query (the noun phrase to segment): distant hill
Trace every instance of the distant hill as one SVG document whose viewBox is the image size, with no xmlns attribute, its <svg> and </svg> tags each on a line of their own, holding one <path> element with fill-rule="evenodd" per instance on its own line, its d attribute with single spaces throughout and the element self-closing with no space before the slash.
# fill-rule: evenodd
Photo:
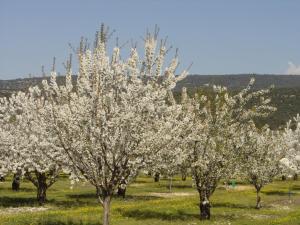
<svg viewBox="0 0 300 225">
<path fill-rule="evenodd" d="M 240 89 L 246 86 L 249 82 L 252 77 L 256 78 L 255 79 L 255 83 L 254 88 L 257 89 L 267 88 L 271 85 L 275 85 L 275 88 L 295 88 L 300 87 L 300 75 L 273 75 L 241 74 L 236 75 L 190 75 L 185 79 L 179 82 L 176 88 L 177 91 L 183 87 L 183 86 L 192 89 L 206 86 L 208 84 L 213 84 L 218 85 L 225 86 L 230 89 Z"/>
<path fill-rule="evenodd" d="M 4 91 L 9 92 L 18 91 L 22 90 L 23 91 L 27 90 L 30 86 L 41 85 L 42 81 L 47 78 L 48 82 L 50 78 L 48 77 L 44 78 L 40 77 L 36 78 L 26 78 L 22 79 L 4 80 L 0 80 L 0 91 Z M 61 76 L 63 77 L 57 77 L 57 78 L 60 83 L 64 82 L 65 78 L 65 77 Z"/>
<path fill-rule="evenodd" d="M 251 77 L 254 77 L 256 80 L 254 87 L 256 89 L 260 89 L 269 87 L 271 85 L 275 85 L 275 88 L 295 88 L 300 87 L 300 75 L 267 75 L 245 74 L 240 74 L 236 75 L 190 75 L 185 79 L 179 82 L 176 87 L 174 91 L 182 90 L 180 89 L 184 86 L 190 89 L 196 89 L 194 88 L 204 87 L 208 84 L 213 84 L 225 86 L 230 89 L 240 89 L 248 84 Z M 0 80 L 0 91 L 6 90 L 7 91 L 26 90 L 30 86 L 35 85 L 39 85 L 44 78 L 26 78 L 24 79 L 4 80 Z M 58 77 L 58 82 L 63 83 L 64 81 L 64 77 Z"/>
<path fill-rule="evenodd" d="M 269 124 L 272 129 L 284 126 L 287 121 L 298 113 L 300 113 L 300 75 L 263 75 L 241 74 L 239 75 L 190 75 L 185 79 L 179 82 L 175 88 L 175 92 L 179 92 L 185 86 L 192 92 L 198 89 L 206 88 L 208 84 L 212 84 L 225 86 L 234 91 L 241 89 L 247 85 L 252 77 L 254 77 L 256 81 L 253 89 L 259 89 L 266 88 L 272 85 L 276 88 L 271 92 L 272 104 L 277 107 L 277 111 L 267 118 L 259 121 L 260 124 Z M 44 78 L 29 78 L 25 79 L 5 80 L 0 80 L 0 96 L 8 96 L 13 92 L 20 90 L 25 91 L 29 86 L 36 85 L 40 85 Z M 57 79 L 60 84 L 64 83 L 64 77 L 58 77 Z M 75 81 L 75 76 L 73 78 Z"/>
</svg>

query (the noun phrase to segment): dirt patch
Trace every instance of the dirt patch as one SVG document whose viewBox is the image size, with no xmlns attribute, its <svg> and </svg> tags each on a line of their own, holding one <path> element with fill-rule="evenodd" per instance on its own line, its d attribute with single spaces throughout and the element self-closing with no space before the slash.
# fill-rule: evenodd
<svg viewBox="0 0 300 225">
<path fill-rule="evenodd" d="M 254 188 L 248 185 L 238 185 L 233 188 L 233 187 L 226 185 L 228 186 L 224 185 L 221 185 L 217 188 L 225 189 L 223 190 L 238 191 L 250 190 L 253 189 L 254 191 Z"/>
<path fill-rule="evenodd" d="M 253 189 L 254 191 L 254 188 L 250 186 L 242 185 L 244 186 L 241 185 L 239 185 L 235 187 L 234 190 L 242 191 L 246 190 L 250 190 Z"/>
<path fill-rule="evenodd" d="M 288 205 L 278 204 L 271 204 L 270 206 L 273 208 L 280 210 L 290 210 L 291 209 Z"/>
<path fill-rule="evenodd" d="M 161 197 L 165 198 L 180 197 L 191 196 L 196 195 L 196 193 L 186 192 L 176 192 L 166 193 L 152 192 L 154 193 L 149 193 L 149 196 Z"/>
<path fill-rule="evenodd" d="M 249 214 L 248 216 L 253 219 L 273 219 L 277 217 L 273 215 L 256 214 Z"/>
<path fill-rule="evenodd" d="M 133 183 L 128 186 L 132 187 L 136 187 L 145 186 L 145 183 Z"/>
<path fill-rule="evenodd" d="M 48 210 L 50 208 L 40 207 L 10 207 L 12 208 L 7 208 L 1 209 L 0 214 L 0 215 L 7 214 L 14 214 L 28 212 L 39 212 Z"/>
</svg>

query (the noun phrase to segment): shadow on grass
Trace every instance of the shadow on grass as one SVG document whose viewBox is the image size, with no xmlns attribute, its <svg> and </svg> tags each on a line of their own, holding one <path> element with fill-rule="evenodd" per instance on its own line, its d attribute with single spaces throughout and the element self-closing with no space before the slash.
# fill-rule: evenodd
<svg viewBox="0 0 300 225">
<path fill-rule="evenodd" d="M 84 194 L 80 194 L 68 195 L 69 199 L 65 200 L 54 199 L 50 198 L 46 201 L 46 204 L 54 205 L 55 206 L 64 208 L 77 207 L 92 205 L 99 205 L 99 204 L 95 195 L 95 194 L 86 193 Z M 27 206 L 28 207 L 39 206 L 39 205 L 35 197 L 29 197 L 7 196 L 3 196 L 1 197 L 0 198 L 0 207 L 23 207 Z M 152 200 L 161 199 L 161 197 L 151 196 L 143 196 L 127 195 L 125 199 L 116 196 L 113 198 L 117 201 L 134 201 L 132 202 L 139 201 L 147 201 Z"/>
<path fill-rule="evenodd" d="M 192 186 L 187 184 L 181 185 L 177 184 L 179 185 L 172 185 L 172 190 L 173 188 L 182 189 L 191 189 L 192 187 Z M 170 186 L 166 185 L 166 188 L 169 189 L 169 187 Z"/>
<path fill-rule="evenodd" d="M 126 197 L 124 199 L 125 201 L 145 201 L 150 200 L 161 199 L 161 197 L 152 196 L 136 195 L 126 195 Z M 68 194 L 67 197 L 71 199 L 78 199 L 76 200 L 84 199 L 97 200 L 96 194 L 92 193 L 84 193 L 80 194 Z M 123 198 L 124 197 L 120 197 L 116 195 L 112 198 L 115 199 L 123 199 Z"/>
<path fill-rule="evenodd" d="M 288 196 L 289 194 L 291 195 L 295 195 L 295 193 L 290 193 L 287 191 L 262 191 L 263 194 L 268 195 L 273 195 L 284 196 Z M 292 189 L 291 192 L 293 191 Z"/>
<path fill-rule="evenodd" d="M 66 208 L 75 207 L 89 206 L 93 205 L 99 207 L 100 207 L 100 205 L 95 195 L 90 195 L 87 193 L 83 195 L 86 197 L 84 199 L 81 194 L 75 195 L 69 195 L 67 196 L 71 199 L 69 200 L 58 200 L 52 199 L 49 201 L 46 202 L 53 205 L 54 205 L 58 207 Z M 161 197 L 151 196 L 143 196 L 127 195 L 124 200 L 122 197 L 114 196 L 112 200 L 113 202 L 116 201 L 134 202 L 139 201 L 147 201 L 152 200 L 161 199 Z M 91 198 L 88 197 L 90 196 Z"/>
<path fill-rule="evenodd" d="M 152 219 L 156 219 L 168 221 L 174 221 L 176 220 L 181 221 L 196 220 L 200 219 L 199 214 L 193 213 L 188 213 L 182 210 L 178 210 L 174 212 L 168 212 L 149 210 L 141 210 L 139 209 L 126 211 L 122 211 L 122 209 L 117 209 L 118 212 L 123 216 L 137 219 L 138 220 Z M 220 220 L 218 219 L 234 220 L 236 219 L 236 215 L 231 213 L 225 214 L 218 214 L 214 215 L 213 212 L 213 208 L 212 210 L 212 215 L 215 219 Z"/>
<path fill-rule="evenodd" d="M 142 210 L 138 209 L 134 210 L 129 210 L 124 211 L 121 209 L 117 209 L 117 210 L 122 216 L 134 218 L 140 220 L 147 219 L 151 219 L 170 220 L 168 221 L 177 220 L 181 220 L 183 221 L 192 219 L 199 218 L 199 215 L 190 213 L 187 213 L 181 210 L 177 210 L 176 212 L 172 212 L 172 213 L 160 211 L 146 210 Z"/>
<path fill-rule="evenodd" d="M 28 197 L 0 197 L 0 206 L 5 207 L 12 207 L 29 206 L 34 206 L 38 205 L 36 198 Z"/>
<path fill-rule="evenodd" d="M 51 199 L 52 200 L 48 200 L 47 203 L 48 204 L 55 205 L 53 206 L 64 208 L 72 208 L 81 207 L 85 206 L 98 205 L 97 201 L 95 200 L 94 202 L 82 201 L 79 199 L 77 199 L 73 201 L 66 201 Z"/>
<path fill-rule="evenodd" d="M 137 195 L 127 195 L 124 199 L 124 201 L 146 201 L 153 200 L 162 199 L 162 197 L 155 196 L 151 196 Z M 114 196 L 115 199 L 123 199 L 122 197 Z"/>
<path fill-rule="evenodd" d="M 91 225 L 102 225 L 102 223 L 98 222 L 88 222 L 88 223 L 81 221 L 76 222 L 71 220 L 67 221 L 60 221 L 56 219 L 44 219 L 39 221 L 38 221 L 37 225 L 88 225 L 86 224 Z"/>
<path fill-rule="evenodd" d="M 143 180 L 136 180 L 132 183 L 134 184 L 137 183 L 142 184 L 147 183 L 151 183 L 151 182 Z"/>
<path fill-rule="evenodd" d="M 34 197 L 0 197 L 0 207 L 30 207 L 39 206 L 39 205 L 36 198 Z M 49 199 L 44 203 L 54 205 L 59 207 L 63 207 L 67 208 L 74 207 L 90 205 L 92 204 L 89 202 L 85 202 L 77 200 L 75 201 L 62 201 L 53 199 Z"/>
<path fill-rule="evenodd" d="M 298 185 L 293 185 L 292 188 L 292 190 L 300 190 L 300 186 Z"/>
<path fill-rule="evenodd" d="M 65 195 L 69 198 L 74 199 L 93 199 L 97 198 L 97 197 L 95 193 L 82 193 L 80 194 L 69 194 Z"/>
<path fill-rule="evenodd" d="M 249 209 L 254 208 L 254 207 L 247 205 L 232 203 L 216 203 L 211 205 L 213 206 L 211 207 L 216 208 L 229 208 L 244 209 Z"/>
<path fill-rule="evenodd" d="M 0 191 L 5 191 L 13 193 L 24 192 L 36 192 L 36 189 L 34 188 L 20 187 L 19 191 L 18 192 L 14 192 L 11 187 L 2 187 L 1 189 L 0 187 Z"/>
</svg>

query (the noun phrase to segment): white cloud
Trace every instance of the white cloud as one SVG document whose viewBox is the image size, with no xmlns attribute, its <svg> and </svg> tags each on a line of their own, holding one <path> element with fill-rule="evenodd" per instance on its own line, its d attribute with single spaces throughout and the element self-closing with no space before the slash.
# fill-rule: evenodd
<svg viewBox="0 0 300 225">
<path fill-rule="evenodd" d="M 291 75 L 300 75 L 300 65 L 296 65 L 292 62 L 288 62 L 288 69 L 286 70 L 286 74 Z"/>
</svg>

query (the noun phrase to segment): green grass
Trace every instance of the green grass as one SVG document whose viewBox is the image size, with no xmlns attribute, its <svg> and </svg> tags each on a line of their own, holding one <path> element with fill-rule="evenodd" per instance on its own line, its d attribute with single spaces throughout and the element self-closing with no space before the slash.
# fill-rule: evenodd
<svg viewBox="0 0 300 225">
<path fill-rule="evenodd" d="M 212 198 L 212 217 L 211 221 L 199 221 L 198 194 L 192 187 L 192 183 L 190 179 L 185 182 L 176 177 L 171 195 L 167 188 L 167 180 L 163 180 L 159 183 L 154 183 L 150 177 L 139 177 L 135 183 L 129 186 L 126 199 L 114 198 L 112 203 L 111 222 L 112 225 L 193 225 L 201 224 L 232 225 L 300 225 L 300 181 L 277 181 L 265 187 L 262 191 L 263 208 L 259 210 L 254 209 L 256 197 L 254 190 L 251 186 L 245 185 L 238 185 L 236 189 L 227 190 L 222 186 L 218 188 Z M 31 224 L 38 225 L 77 225 L 86 224 L 97 225 L 101 224 L 101 214 L 102 210 L 96 199 L 94 188 L 88 184 L 79 183 L 71 189 L 67 178 L 62 178 L 50 188 L 47 194 L 48 201 L 45 206 L 48 210 L 37 212 L 15 212 L 10 208 L 39 207 L 35 200 L 35 188 L 28 182 L 24 180 L 21 184 L 21 189 L 18 193 L 10 190 L 11 183 L 9 179 L 5 182 L 0 183 L 0 225 L 26 225 Z M 290 185 L 293 189 L 292 202 L 289 201 L 288 190 Z"/>
</svg>

